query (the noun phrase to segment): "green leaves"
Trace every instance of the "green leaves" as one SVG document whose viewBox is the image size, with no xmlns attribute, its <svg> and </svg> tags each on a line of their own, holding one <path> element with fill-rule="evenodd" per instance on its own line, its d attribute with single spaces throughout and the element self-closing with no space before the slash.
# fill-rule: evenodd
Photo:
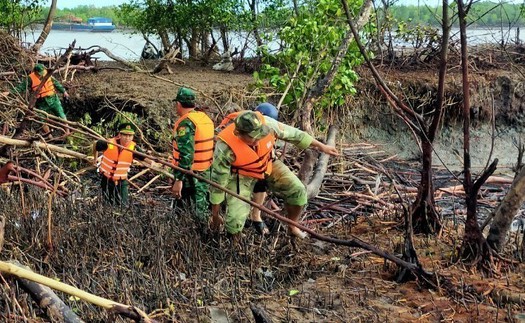
<svg viewBox="0 0 525 323">
<path fill-rule="evenodd" d="M 300 16 L 291 18 L 279 32 L 278 37 L 284 44 L 282 51 L 274 55 L 262 50 L 264 64 L 259 74 L 254 75 L 257 85 L 267 84 L 275 88 L 276 92 L 282 93 L 291 81 L 292 85 L 284 100 L 291 112 L 302 105 L 306 92 L 312 87 L 331 70 L 336 56 L 343 41 L 349 32 L 345 17 L 339 1 L 333 0 L 322 0 L 308 4 L 312 7 L 304 7 Z M 352 70 L 363 62 L 356 46 L 351 46 L 347 55 L 343 58 L 332 82 L 319 102 L 317 109 L 325 109 L 337 105 L 345 104 L 345 96 L 355 94 L 354 83 L 357 79 L 357 74 Z M 353 2 L 351 12 L 359 9 L 360 2 Z M 293 77 L 296 70 L 298 75 Z"/>
<path fill-rule="evenodd" d="M 43 2 L 42 0 L 0 0 L 0 22 L 0 28 L 8 30 L 6 31 L 13 35 L 18 34 L 28 25 L 35 22 L 35 20 L 39 13 Z"/>
<path fill-rule="evenodd" d="M 291 289 L 293 290 L 289 290 L 288 294 L 289 296 L 293 296 L 299 294 L 300 292 L 299 290 Z"/>
</svg>

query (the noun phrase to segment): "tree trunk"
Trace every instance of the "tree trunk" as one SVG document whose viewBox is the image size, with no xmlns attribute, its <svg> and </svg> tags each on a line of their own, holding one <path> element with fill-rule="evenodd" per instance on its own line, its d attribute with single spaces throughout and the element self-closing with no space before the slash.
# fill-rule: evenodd
<svg viewBox="0 0 525 323">
<path fill-rule="evenodd" d="M 221 26 L 220 28 L 220 32 L 222 41 L 223 47 L 224 52 L 228 52 L 229 48 L 228 36 L 228 32 L 225 26 Z"/>
<path fill-rule="evenodd" d="M 49 12 L 44 25 L 43 29 L 34 45 L 32 46 L 32 50 L 37 53 L 40 49 L 44 43 L 51 29 L 53 23 L 53 19 L 55 15 L 56 11 L 57 0 L 52 0 L 49 10 Z"/>
<path fill-rule="evenodd" d="M 188 44 L 189 56 L 190 59 L 197 59 L 199 54 L 198 43 L 199 33 L 196 28 L 193 28 L 191 32 L 191 37 Z"/>
<path fill-rule="evenodd" d="M 465 230 L 460 255 L 460 260 L 465 263 L 471 266 L 475 266 L 487 272 L 493 272 L 493 260 L 491 250 L 481 231 L 480 227 L 477 220 L 477 195 L 468 194 L 466 198 L 467 210 L 467 217 L 465 225 Z"/>
<path fill-rule="evenodd" d="M 160 37 L 163 48 L 164 49 L 169 49 L 171 44 L 170 41 L 169 36 L 166 30 L 161 30 L 163 31 L 159 31 L 159 37 Z"/>
<path fill-rule="evenodd" d="M 445 77 L 446 77 L 448 58 L 448 43 L 450 31 L 450 22 L 448 10 L 448 0 L 443 0 L 442 27 L 442 38 L 438 86 L 438 90 L 436 98 L 436 103 L 430 126 L 427 131 L 423 129 L 421 137 L 422 163 L 421 180 L 416 199 L 412 206 L 412 213 L 411 213 L 414 232 L 428 234 L 440 232 L 441 224 L 439 215 L 435 207 L 432 164 L 433 143 L 435 139 L 442 118 L 444 101 Z"/>
<path fill-rule="evenodd" d="M 515 216 L 525 201 L 525 167 L 523 167 L 514 180 L 509 190 L 502 201 L 498 206 L 494 212 L 494 216 L 492 224 L 491 224 L 487 241 L 492 248 L 500 252 L 504 248 L 506 237 L 512 222 Z"/>
<path fill-rule="evenodd" d="M 472 180 L 470 150 L 470 97 L 469 92 L 467 36 L 466 34 L 467 22 L 466 18 L 469 7 L 466 7 L 462 0 L 457 0 L 460 31 L 461 53 L 462 84 L 463 96 L 463 123 L 464 177 L 463 184 L 466 196 L 467 216 L 464 237 L 460 253 L 461 260 L 471 266 L 475 266 L 489 273 L 493 272 L 493 262 L 491 250 L 481 231 L 480 227 L 477 221 L 477 195 L 481 186 L 496 168 L 498 160 L 496 159 L 491 165 L 480 177 L 475 183 Z"/>
<path fill-rule="evenodd" d="M 299 7 L 298 2 L 297 0 L 293 0 L 293 3 L 294 13 L 297 18 L 299 15 Z"/>
<path fill-rule="evenodd" d="M 418 190 L 417 196 L 412 206 L 411 217 L 415 234 L 416 233 L 431 234 L 438 232 L 441 228 L 441 224 L 438 213 L 435 207 L 434 193 L 432 175 L 433 177 L 432 164 L 432 143 L 424 138 L 422 138 L 423 140 L 421 144 L 422 148 L 422 162 L 421 181 Z"/>
<path fill-rule="evenodd" d="M 257 47 L 261 47 L 263 45 L 263 41 L 262 40 L 259 33 L 257 21 L 256 0 L 249 0 L 248 2 L 250 9 L 250 14 L 252 26 L 252 31 L 256 40 Z"/>
</svg>

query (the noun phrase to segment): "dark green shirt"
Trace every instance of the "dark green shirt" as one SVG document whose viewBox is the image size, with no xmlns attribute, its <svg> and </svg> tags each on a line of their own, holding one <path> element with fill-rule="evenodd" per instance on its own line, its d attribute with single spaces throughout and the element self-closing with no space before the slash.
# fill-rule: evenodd
<svg viewBox="0 0 525 323">
<path fill-rule="evenodd" d="M 177 143 L 177 145 L 179 152 L 179 158 L 178 167 L 185 169 L 190 170 L 193 163 L 195 150 L 195 137 L 196 127 L 194 123 L 188 118 L 187 118 L 180 122 L 177 128 L 175 131 L 173 140 Z M 184 180 L 184 173 L 175 169 L 173 172 L 175 180 Z"/>
</svg>

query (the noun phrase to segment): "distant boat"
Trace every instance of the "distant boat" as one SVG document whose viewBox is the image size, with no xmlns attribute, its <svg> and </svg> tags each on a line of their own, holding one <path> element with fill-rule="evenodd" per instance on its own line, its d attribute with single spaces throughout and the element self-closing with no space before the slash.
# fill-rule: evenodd
<svg viewBox="0 0 525 323">
<path fill-rule="evenodd" d="M 54 22 L 51 29 L 54 30 L 77 31 L 102 32 L 110 32 L 114 30 L 116 26 L 112 24 L 112 19 L 103 17 L 93 17 L 88 19 L 87 23 L 83 23 L 81 20 L 77 19 L 71 20 L 67 22 Z"/>
</svg>

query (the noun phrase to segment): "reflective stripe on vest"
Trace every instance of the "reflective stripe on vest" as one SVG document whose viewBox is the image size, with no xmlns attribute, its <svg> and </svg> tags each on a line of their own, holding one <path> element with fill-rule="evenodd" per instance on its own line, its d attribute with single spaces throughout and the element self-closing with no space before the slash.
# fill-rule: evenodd
<svg viewBox="0 0 525 323">
<path fill-rule="evenodd" d="M 103 174 L 108 178 L 116 181 L 128 179 L 127 178 L 128 173 L 133 160 L 133 150 L 135 149 L 136 143 L 131 141 L 126 148 L 131 150 L 120 149 L 116 146 L 117 142 L 117 138 L 112 138 L 108 144 L 108 148 L 104 152 L 101 161 L 100 160 L 99 172 Z"/>
<path fill-rule="evenodd" d="M 254 149 L 247 144 L 234 134 L 235 124 L 232 123 L 219 133 L 218 137 L 228 145 L 235 155 L 235 160 L 232 164 L 232 172 L 246 176 L 259 179 L 263 179 L 272 172 L 272 152 L 276 139 L 272 131 L 266 136 L 258 141 L 257 145 Z M 259 112 L 258 114 L 263 124 L 266 124 L 264 117 Z"/>
<path fill-rule="evenodd" d="M 41 98 L 49 96 L 56 94 L 55 88 L 53 83 L 51 77 L 49 77 L 44 84 L 40 89 L 39 93 L 37 94 L 37 98 Z M 34 72 L 33 72 L 28 75 L 31 79 L 32 84 L 31 85 L 33 91 L 36 91 L 37 87 L 40 85 L 41 81 L 38 75 Z"/>
<path fill-rule="evenodd" d="M 214 137 L 214 126 L 213 122 L 205 113 L 198 111 L 191 111 L 183 116 L 175 123 L 173 131 L 175 136 L 177 136 L 176 132 L 180 122 L 188 118 L 192 121 L 196 128 L 194 140 L 194 150 L 193 163 L 191 166 L 191 170 L 198 171 L 205 171 L 210 167 L 213 159 Z M 177 141 L 173 139 L 173 161 L 174 165 L 178 166 L 180 158 Z"/>
</svg>

